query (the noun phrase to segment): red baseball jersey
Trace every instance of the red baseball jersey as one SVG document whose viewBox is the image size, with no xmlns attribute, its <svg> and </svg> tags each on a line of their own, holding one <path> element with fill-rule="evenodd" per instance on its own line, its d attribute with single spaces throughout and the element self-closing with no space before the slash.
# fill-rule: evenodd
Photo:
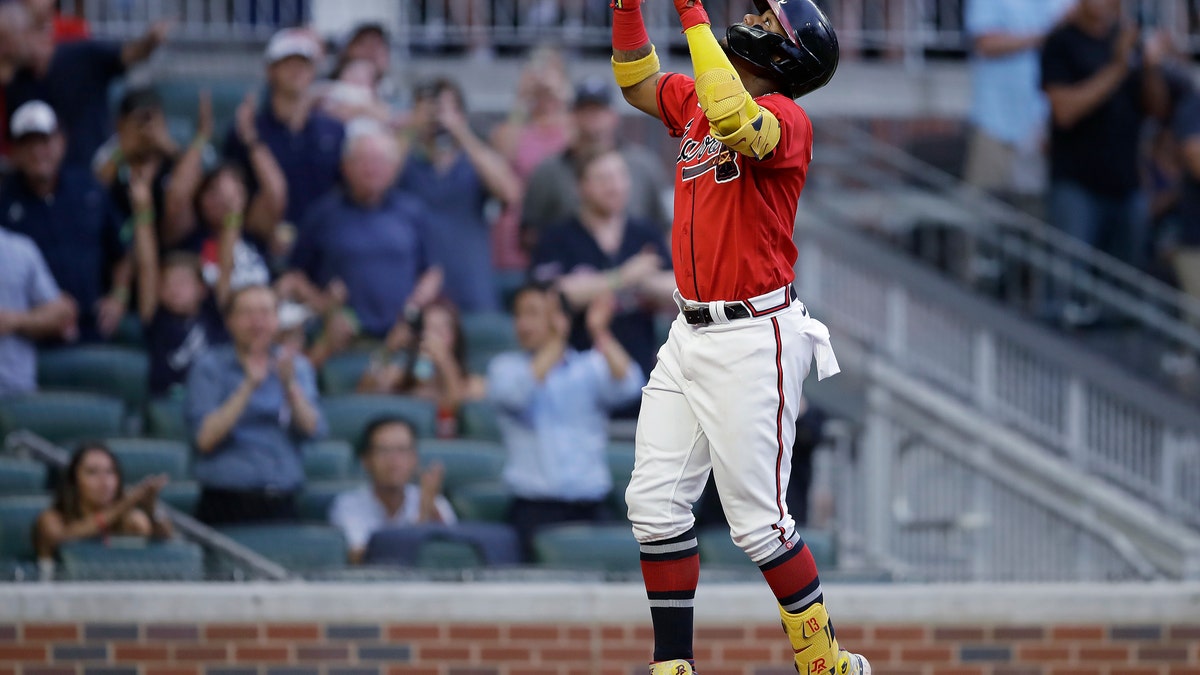
<svg viewBox="0 0 1200 675">
<path fill-rule="evenodd" d="M 775 150 L 761 161 L 736 153 L 711 137 L 709 123 L 698 103 L 693 78 L 677 73 L 665 73 L 657 83 L 657 102 L 661 119 L 673 136 L 682 138 L 676 166 L 672 252 L 676 283 L 683 297 L 700 302 L 743 300 L 773 291 L 793 281 L 797 251 L 793 239 L 796 210 L 812 155 L 812 125 L 806 113 L 791 98 L 775 93 L 759 97 L 755 102 L 774 113 L 781 125 L 781 138 Z"/>
</svg>

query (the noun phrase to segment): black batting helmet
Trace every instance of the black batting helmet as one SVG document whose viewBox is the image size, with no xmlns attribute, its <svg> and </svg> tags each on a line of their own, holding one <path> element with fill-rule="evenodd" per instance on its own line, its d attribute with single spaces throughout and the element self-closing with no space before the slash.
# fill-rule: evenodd
<svg viewBox="0 0 1200 675">
<path fill-rule="evenodd" d="M 795 99 L 812 92 L 828 83 L 836 71 L 839 59 L 839 47 L 835 32 L 826 16 L 811 0 L 754 0 L 759 14 L 772 9 L 787 37 L 761 29 L 739 23 L 728 27 L 726 38 L 729 49 L 732 53 L 750 64 L 758 74 L 777 81 L 785 87 L 785 93 Z"/>
</svg>

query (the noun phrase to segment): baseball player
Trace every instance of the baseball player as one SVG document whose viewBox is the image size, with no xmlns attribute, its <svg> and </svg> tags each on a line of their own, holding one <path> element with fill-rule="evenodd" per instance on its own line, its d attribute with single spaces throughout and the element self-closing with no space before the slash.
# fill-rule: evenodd
<svg viewBox="0 0 1200 675">
<path fill-rule="evenodd" d="M 636 463 L 626 497 L 641 556 L 655 637 L 651 675 L 693 674 L 693 603 L 700 570 L 692 507 L 712 471 L 735 543 L 758 565 L 779 602 L 781 616 L 801 675 L 870 675 L 865 658 L 840 649 L 824 606 L 817 569 L 784 504 L 803 380 L 815 355 L 819 379 L 839 372 L 824 325 L 811 318 L 792 290 L 797 251 L 792 238 L 797 205 L 812 154 L 812 127 L 806 113 L 792 101 L 828 83 L 837 67 L 838 45 L 827 18 L 808 0 L 754 0 L 759 12 L 730 27 L 719 43 L 700 0 L 674 0 L 690 50 L 695 77 L 663 72 L 644 27 L 639 0 L 614 0 L 612 69 L 626 99 L 634 107 L 661 120 L 682 143 L 677 157 L 672 252 L 680 311 L 644 391 L 636 439 Z"/>
</svg>

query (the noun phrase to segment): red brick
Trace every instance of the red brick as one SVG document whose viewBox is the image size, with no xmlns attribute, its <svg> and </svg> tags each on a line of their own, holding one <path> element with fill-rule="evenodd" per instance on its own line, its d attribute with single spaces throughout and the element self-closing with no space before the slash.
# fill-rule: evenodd
<svg viewBox="0 0 1200 675">
<path fill-rule="evenodd" d="M 1033 640 L 1040 640 L 1044 638 L 1046 631 L 1044 627 L 1038 626 L 996 626 L 993 632 L 993 638 L 998 641 Z"/>
<path fill-rule="evenodd" d="M 1051 631 L 1051 636 L 1053 640 L 1103 640 L 1105 637 L 1105 628 L 1102 626 L 1086 625 L 1075 625 L 1071 626 L 1054 626 Z"/>
<path fill-rule="evenodd" d="M 234 649 L 234 660 L 240 664 L 253 662 L 276 663 L 287 663 L 290 659 L 290 647 L 283 645 L 241 644 L 235 644 Z"/>
<path fill-rule="evenodd" d="M 704 669 L 704 675 L 746 675 L 745 670 L 741 668 L 736 668 L 728 667 L 722 668 L 718 667 L 706 666 Z"/>
<path fill-rule="evenodd" d="M 1200 675 L 1200 666 L 1187 666 L 1171 665 L 1168 671 L 1169 675 Z"/>
<path fill-rule="evenodd" d="M 1052 668 L 1049 672 L 1049 675 L 1103 675 L 1104 671 L 1100 666 L 1061 666 Z"/>
<path fill-rule="evenodd" d="M 1077 646 L 1077 654 L 1078 660 L 1085 663 L 1096 662 L 1114 664 L 1128 662 L 1131 651 L 1129 647 L 1111 644 L 1086 644 Z"/>
<path fill-rule="evenodd" d="M 860 641 L 865 639 L 866 635 L 866 630 L 864 626 L 853 624 L 845 625 L 839 624 L 835 624 L 836 635 L 839 643 L 846 642 Z M 777 627 L 775 632 L 778 636 L 781 632 Z"/>
<path fill-rule="evenodd" d="M 565 663 L 592 663 L 592 654 L 587 650 L 575 648 L 561 647 L 547 647 L 539 650 L 541 662 L 561 665 Z"/>
<path fill-rule="evenodd" d="M 746 636 L 746 630 L 740 626 L 706 626 L 697 628 L 695 633 L 697 641 L 714 640 L 743 640 Z"/>
<path fill-rule="evenodd" d="M 44 645 L 0 645 L 0 662 L 26 662 L 45 663 L 48 659 L 48 648 Z"/>
<path fill-rule="evenodd" d="M 508 671 L 508 675 L 557 675 L 558 672 L 556 668 L 552 667 L 546 667 L 540 668 L 528 666 L 512 667 Z"/>
<path fill-rule="evenodd" d="M 602 657 L 605 663 L 617 663 L 640 664 L 644 665 L 648 663 L 652 654 L 651 649 L 638 647 L 624 647 L 613 649 L 605 648 L 602 652 Z"/>
<path fill-rule="evenodd" d="M 765 645 L 757 646 L 746 644 L 732 644 L 721 647 L 721 654 L 724 661 L 735 663 L 772 663 L 779 652 L 771 646 Z"/>
<path fill-rule="evenodd" d="M 78 641 L 80 637 L 80 627 L 76 624 L 54 623 L 56 624 L 24 624 L 22 634 L 23 640 L 27 642 L 42 641 Z"/>
<path fill-rule="evenodd" d="M 1045 663 L 1060 663 L 1069 661 L 1071 657 L 1069 646 L 1052 643 L 1022 643 L 1017 645 L 1015 656 L 1015 661 L 1035 665 L 1041 665 Z"/>
<path fill-rule="evenodd" d="M 1170 626 L 1168 631 L 1169 639 L 1177 641 L 1200 641 L 1200 624 L 1186 624 L 1182 625 L 1174 625 Z"/>
<path fill-rule="evenodd" d="M 324 662 L 345 662 L 349 660 L 349 646 L 345 644 L 330 645 L 307 645 L 297 646 L 295 650 L 297 660 L 303 662 L 319 661 Z"/>
<path fill-rule="evenodd" d="M 511 640 L 532 641 L 557 641 L 560 636 L 560 632 L 558 628 L 554 626 L 540 625 L 510 625 L 508 628 L 508 638 Z"/>
<path fill-rule="evenodd" d="M 439 667 L 427 665 L 402 664 L 391 666 L 386 671 L 387 675 L 440 675 Z"/>
<path fill-rule="evenodd" d="M 876 642 L 874 643 L 865 643 L 854 646 L 854 651 L 865 657 L 873 664 L 881 664 L 893 661 L 892 656 L 894 650 L 888 645 Z"/>
<path fill-rule="evenodd" d="M 984 668 L 976 666 L 940 666 L 932 668 L 932 675 L 984 675 Z"/>
<path fill-rule="evenodd" d="M 993 671 L 992 675 L 1042 675 L 1042 669 L 1037 667 L 1025 666 L 996 666 Z"/>
<path fill-rule="evenodd" d="M 143 669 L 143 675 L 199 675 L 200 671 L 199 667 L 175 666 L 148 666 Z"/>
<path fill-rule="evenodd" d="M 933 632 L 933 640 L 940 642 L 979 642 L 985 639 L 985 629 L 977 626 L 949 627 L 934 627 Z M 839 629 L 838 634 L 839 640 L 841 636 Z"/>
<path fill-rule="evenodd" d="M 61 665 L 51 666 L 42 666 L 26 664 L 21 669 L 22 675 L 76 675 L 82 666 L 65 666 Z"/>
<path fill-rule="evenodd" d="M 921 668 L 901 667 L 889 667 L 886 672 L 886 675 L 925 675 L 925 671 Z"/>
<path fill-rule="evenodd" d="M 592 640 L 592 629 L 584 626 L 567 626 L 565 634 L 565 638 L 571 642 Z"/>
<path fill-rule="evenodd" d="M 260 626 L 253 624 L 210 624 L 204 627 L 203 634 L 208 641 L 234 640 L 251 641 L 260 639 Z"/>
<path fill-rule="evenodd" d="M 1160 669 L 1156 667 L 1118 667 L 1110 670 L 1108 675 L 1159 675 Z"/>
<path fill-rule="evenodd" d="M 652 626 L 639 625 L 633 628 L 633 638 L 637 640 L 648 641 L 652 641 L 654 636 Z"/>
<path fill-rule="evenodd" d="M 385 634 L 389 641 L 428 640 L 433 640 L 440 639 L 442 635 L 442 627 L 437 625 L 417 624 L 392 624 L 387 626 Z"/>
<path fill-rule="evenodd" d="M 415 656 L 423 663 L 439 663 L 445 661 L 465 662 L 470 660 L 471 648 L 466 642 L 458 644 L 433 646 L 429 645 L 417 645 Z"/>
<path fill-rule="evenodd" d="M 702 643 L 694 646 L 693 651 L 695 659 L 699 663 L 708 663 L 717 661 L 716 652 L 716 648 L 713 644 Z M 647 644 L 645 648 L 646 660 L 649 661 L 652 654 L 652 644 Z"/>
<path fill-rule="evenodd" d="M 113 649 L 113 660 L 119 664 L 126 664 L 131 662 L 164 661 L 169 660 L 169 651 L 166 645 L 147 645 L 135 643 L 116 643 Z"/>
<path fill-rule="evenodd" d="M 271 640 L 307 640 L 314 641 L 320 639 L 321 633 L 320 626 L 316 624 L 298 623 L 290 624 L 267 624 L 266 629 L 266 639 Z"/>
<path fill-rule="evenodd" d="M 452 640 L 498 640 L 500 636 L 499 626 L 487 624 L 464 624 L 462 625 L 451 625 L 449 628 L 449 638 Z"/>
<path fill-rule="evenodd" d="M 749 631 L 750 635 L 750 639 L 759 640 L 769 640 L 786 639 L 786 633 L 779 624 L 756 625 Z M 837 634 L 840 640 L 842 633 L 842 628 L 836 625 Z"/>
<path fill-rule="evenodd" d="M 953 660 L 953 650 L 946 646 L 902 646 L 899 651 L 899 661 L 909 663 L 928 664 L 948 663 Z"/>
<path fill-rule="evenodd" d="M 625 627 L 617 625 L 602 625 L 600 628 L 600 635 L 601 639 L 606 640 L 623 641 L 626 636 L 626 631 Z"/>
<path fill-rule="evenodd" d="M 914 625 L 881 625 L 873 627 L 873 637 L 878 641 L 924 641 L 927 635 L 927 631 L 925 627 Z"/>
<path fill-rule="evenodd" d="M 486 663 L 494 663 L 498 664 L 511 662 L 522 663 L 529 663 L 532 659 L 532 650 L 526 647 L 514 646 L 504 646 L 502 647 L 485 647 L 481 649 L 480 656 L 481 660 Z"/>
<path fill-rule="evenodd" d="M 16 666 L 0 666 L 0 675 L 16 675 Z"/>
<path fill-rule="evenodd" d="M 223 663 L 228 661 L 228 650 L 223 646 L 216 646 L 176 645 L 174 649 L 174 659 L 177 661 L 197 661 L 217 663 Z"/>
<path fill-rule="evenodd" d="M 1188 648 L 1184 646 L 1150 645 L 1139 646 L 1136 657 L 1139 662 L 1152 661 L 1185 662 L 1189 660 Z"/>
</svg>

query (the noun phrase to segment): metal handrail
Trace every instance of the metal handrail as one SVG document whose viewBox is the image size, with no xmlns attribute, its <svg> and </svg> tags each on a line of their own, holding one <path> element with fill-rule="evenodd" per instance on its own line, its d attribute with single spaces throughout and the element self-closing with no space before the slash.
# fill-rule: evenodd
<svg viewBox="0 0 1200 675">
<path fill-rule="evenodd" d="M 204 547 L 217 550 L 253 572 L 255 577 L 273 581 L 289 580 L 295 578 L 286 568 L 159 500 L 154 509 L 166 515 L 181 534 Z M 8 434 L 4 441 L 7 449 L 27 452 L 41 461 L 61 469 L 67 468 L 70 460 L 70 452 L 27 430 L 20 430 Z"/>
</svg>

